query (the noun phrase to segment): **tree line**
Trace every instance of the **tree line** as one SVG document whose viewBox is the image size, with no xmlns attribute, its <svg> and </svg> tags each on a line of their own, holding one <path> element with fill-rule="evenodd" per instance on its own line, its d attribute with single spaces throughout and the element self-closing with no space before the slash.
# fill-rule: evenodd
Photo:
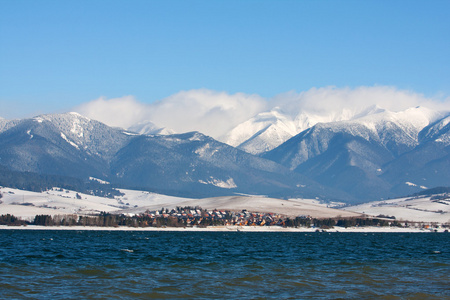
<svg viewBox="0 0 450 300">
<path fill-rule="evenodd" d="M 195 226 L 200 227 L 227 225 L 227 219 L 201 218 L 196 218 L 192 223 L 188 224 L 186 219 L 180 217 L 170 216 L 162 216 L 152 217 L 148 215 L 138 215 L 132 216 L 122 215 L 117 215 L 104 212 L 98 215 L 94 216 L 62 215 L 36 215 L 33 221 L 25 221 L 10 214 L 0 215 L 0 225 L 19 226 L 24 225 L 59 226 L 82 226 L 105 227 L 179 227 Z M 326 229 L 333 228 L 334 226 L 343 227 L 387 226 L 396 226 L 400 227 L 412 225 L 406 222 L 402 222 L 373 218 L 343 218 L 331 219 L 333 218 L 323 219 L 298 217 L 296 218 L 286 218 L 278 225 L 284 227 L 309 227 L 313 226 L 317 228 Z"/>
</svg>

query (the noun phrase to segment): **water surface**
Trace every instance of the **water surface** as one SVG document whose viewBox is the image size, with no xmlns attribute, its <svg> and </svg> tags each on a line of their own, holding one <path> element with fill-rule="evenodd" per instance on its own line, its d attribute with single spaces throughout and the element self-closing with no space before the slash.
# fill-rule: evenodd
<svg viewBox="0 0 450 300">
<path fill-rule="evenodd" d="M 0 293 L 4 299 L 24 298 L 41 299 L 47 298 L 84 299 L 171 298 L 194 299 L 302 299 L 309 298 L 350 299 L 354 298 L 417 299 L 450 299 L 449 281 L 450 271 L 450 237 L 448 233 L 319 233 L 221 232 L 156 232 L 24 230 L 0 230 Z"/>
</svg>

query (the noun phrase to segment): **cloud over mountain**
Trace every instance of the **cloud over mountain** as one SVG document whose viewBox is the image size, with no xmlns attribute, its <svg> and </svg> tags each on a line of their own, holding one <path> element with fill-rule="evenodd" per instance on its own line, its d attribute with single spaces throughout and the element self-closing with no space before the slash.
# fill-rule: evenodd
<svg viewBox="0 0 450 300">
<path fill-rule="evenodd" d="M 101 97 L 92 101 L 83 104 L 74 109 L 77 112 L 89 118 L 97 120 L 111 126 L 126 128 L 146 118 L 148 114 L 149 109 L 148 105 L 139 102 L 132 96 L 124 96 L 124 97 L 108 99 Z"/>
<path fill-rule="evenodd" d="M 150 121 L 158 126 L 170 128 L 178 132 L 198 131 L 216 138 L 221 137 L 237 125 L 251 118 L 259 113 L 278 107 L 285 114 L 293 118 L 302 113 L 325 117 L 330 120 L 344 120 L 352 117 L 372 106 L 377 106 L 394 112 L 417 106 L 423 106 L 438 110 L 450 110 L 450 99 L 432 99 L 417 93 L 385 86 L 376 86 L 372 87 L 342 88 L 333 87 L 313 88 L 307 91 L 298 93 L 293 91 L 277 95 L 271 99 L 265 99 L 257 95 L 252 95 L 241 93 L 231 94 L 204 89 L 182 91 L 159 101 L 149 104 L 137 101 L 133 96 L 126 96 L 119 98 L 107 99 L 103 97 L 83 104 L 75 109 L 79 113 L 107 124 L 107 125 L 127 128 L 139 122 Z"/>
<path fill-rule="evenodd" d="M 248 119 L 267 108 L 267 102 L 261 97 L 257 95 L 248 95 L 243 93 L 231 94 L 203 89 L 198 90 L 182 91 L 159 101 L 149 104 L 140 103 L 131 96 L 111 99 L 100 98 L 84 104 L 75 109 L 78 113 L 103 122 L 111 126 L 128 127 L 139 122 L 150 121 L 159 126 L 170 128 L 178 132 L 199 131 L 210 136 L 220 136 L 236 125 Z"/>
<path fill-rule="evenodd" d="M 450 109 L 450 99 L 448 98 L 442 101 L 428 98 L 421 94 L 412 91 L 402 90 L 387 86 L 379 86 L 367 87 L 363 86 L 352 89 L 347 87 L 343 88 L 331 87 L 313 88 L 307 91 L 297 93 L 292 91 L 278 95 L 270 100 L 272 106 L 279 106 L 285 113 L 294 117 L 301 112 L 320 115 L 345 114 L 356 114 L 371 106 L 376 105 L 380 107 L 394 112 L 417 106 L 423 106 L 439 110 Z"/>
</svg>

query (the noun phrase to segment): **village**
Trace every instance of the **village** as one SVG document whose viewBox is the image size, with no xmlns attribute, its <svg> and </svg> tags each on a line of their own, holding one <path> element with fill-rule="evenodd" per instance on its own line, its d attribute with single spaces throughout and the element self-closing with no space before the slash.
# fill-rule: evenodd
<svg viewBox="0 0 450 300">
<path fill-rule="evenodd" d="M 151 226 L 159 226 L 164 225 L 169 226 L 173 226 L 177 224 L 184 226 L 213 226 L 222 225 L 227 226 L 231 225 L 242 226 L 311 226 L 312 217 L 303 215 L 292 220 L 276 213 L 269 213 L 251 212 L 244 210 L 237 212 L 226 210 L 217 210 L 219 209 L 209 210 L 203 209 L 199 207 L 177 207 L 171 210 L 163 208 L 161 210 L 147 211 L 140 217 L 146 218 L 150 218 L 152 222 Z"/>
</svg>

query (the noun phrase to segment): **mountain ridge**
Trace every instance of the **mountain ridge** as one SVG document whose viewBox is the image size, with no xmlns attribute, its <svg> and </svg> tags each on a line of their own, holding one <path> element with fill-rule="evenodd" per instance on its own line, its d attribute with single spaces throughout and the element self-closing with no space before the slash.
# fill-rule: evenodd
<svg viewBox="0 0 450 300">
<path fill-rule="evenodd" d="M 373 200 L 377 198 L 399 196 L 411 193 L 422 186 L 434 187 L 443 184 L 450 179 L 450 175 L 445 173 L 445 168 L 450 167 L 448 155 L 449 133 L 449 115 L 441 112 L 437 112 L 421 107 L 416 107 L 400 112 L 382 111 L 352 120 L 327 123 L 319 123 L 295 136 L 276 148 L 262 155 L 262 157 L 278 162 L 292 170 L 311 178 L 326 186 L 330 186 L 341 189 L 358 198 L 367 198 Z M 421 177 L 428 177 L 426 185 Z M 440 173 L 434 177 L 433 172 Z"/>
<path fill-rule="evenodd" d="M 178 194 L 183 193 L 198 197 L 224 195 L 230 195 L 238 193 L 275 195 L 279 197 L 304 196 L 319 196 L 325 198 L 332 198 L 336 196 L 351 200 L 350 196 L 338 191 L 333 192 L 300 174 L 294 173 L 272 161 L 255 156 L 215 140 L 198 132 L 170 135 L 142 135 L 122 129 L 109 127 L 104 124 L 73 113 L 44 115 L 29 119 L 20 120 L 0 132 L 0 163 L 12 170 L 34 172 L 41 174 L 69 176 L 86 179 L 92 177 L 129 187 L 136 187 Z"/>
<path fill-rule="evenodd" d="M 278 142 L 286 137 L 284 133 L 294 134 L 294 119 L 278 109 L 257 116 L 240 128 L 242 136 L 235 135 L 234 147 L 198 132 L 171 134 L 162 134 L 159 127 L 148 122 L 141 124 L 141 128 L 154 129 L 154 133 L 139 133 L 138 127 L 126 129 L 110 127 L 102 123 L 75 113 L 41 115 L 33 118 L 18 120 L 0 120 L 0 164 L 14 170 L 82 178 L 94 177 L 120 185 L 176 195 L 187 195 L 191 197 L 203 197 L 242 194 L 263 194 L 279 198 L 300 197 L 316 197 L 350 202 L 375 200 L 415 193 L 424 187 L 430 188 L 446 184 L 450 179 L 448 172 L 450 165 L 450 113 L 431 110 L 423 107 L 415 107 L 399 112 L 390 112 L 375 105 L 359 111 L 345 111 L 328 116 L 336 121 L 319 122 L 295 135 L 271 150 L 254 155 L 247 149 L 271 149 L 275 144 L 265 144 L 265 138 Z M 299 113 L 295 116 L 303 120 L 313 120 L 313 115 Z M 284 126 L 287 130 L 276 131 Z"/>
</svg>

